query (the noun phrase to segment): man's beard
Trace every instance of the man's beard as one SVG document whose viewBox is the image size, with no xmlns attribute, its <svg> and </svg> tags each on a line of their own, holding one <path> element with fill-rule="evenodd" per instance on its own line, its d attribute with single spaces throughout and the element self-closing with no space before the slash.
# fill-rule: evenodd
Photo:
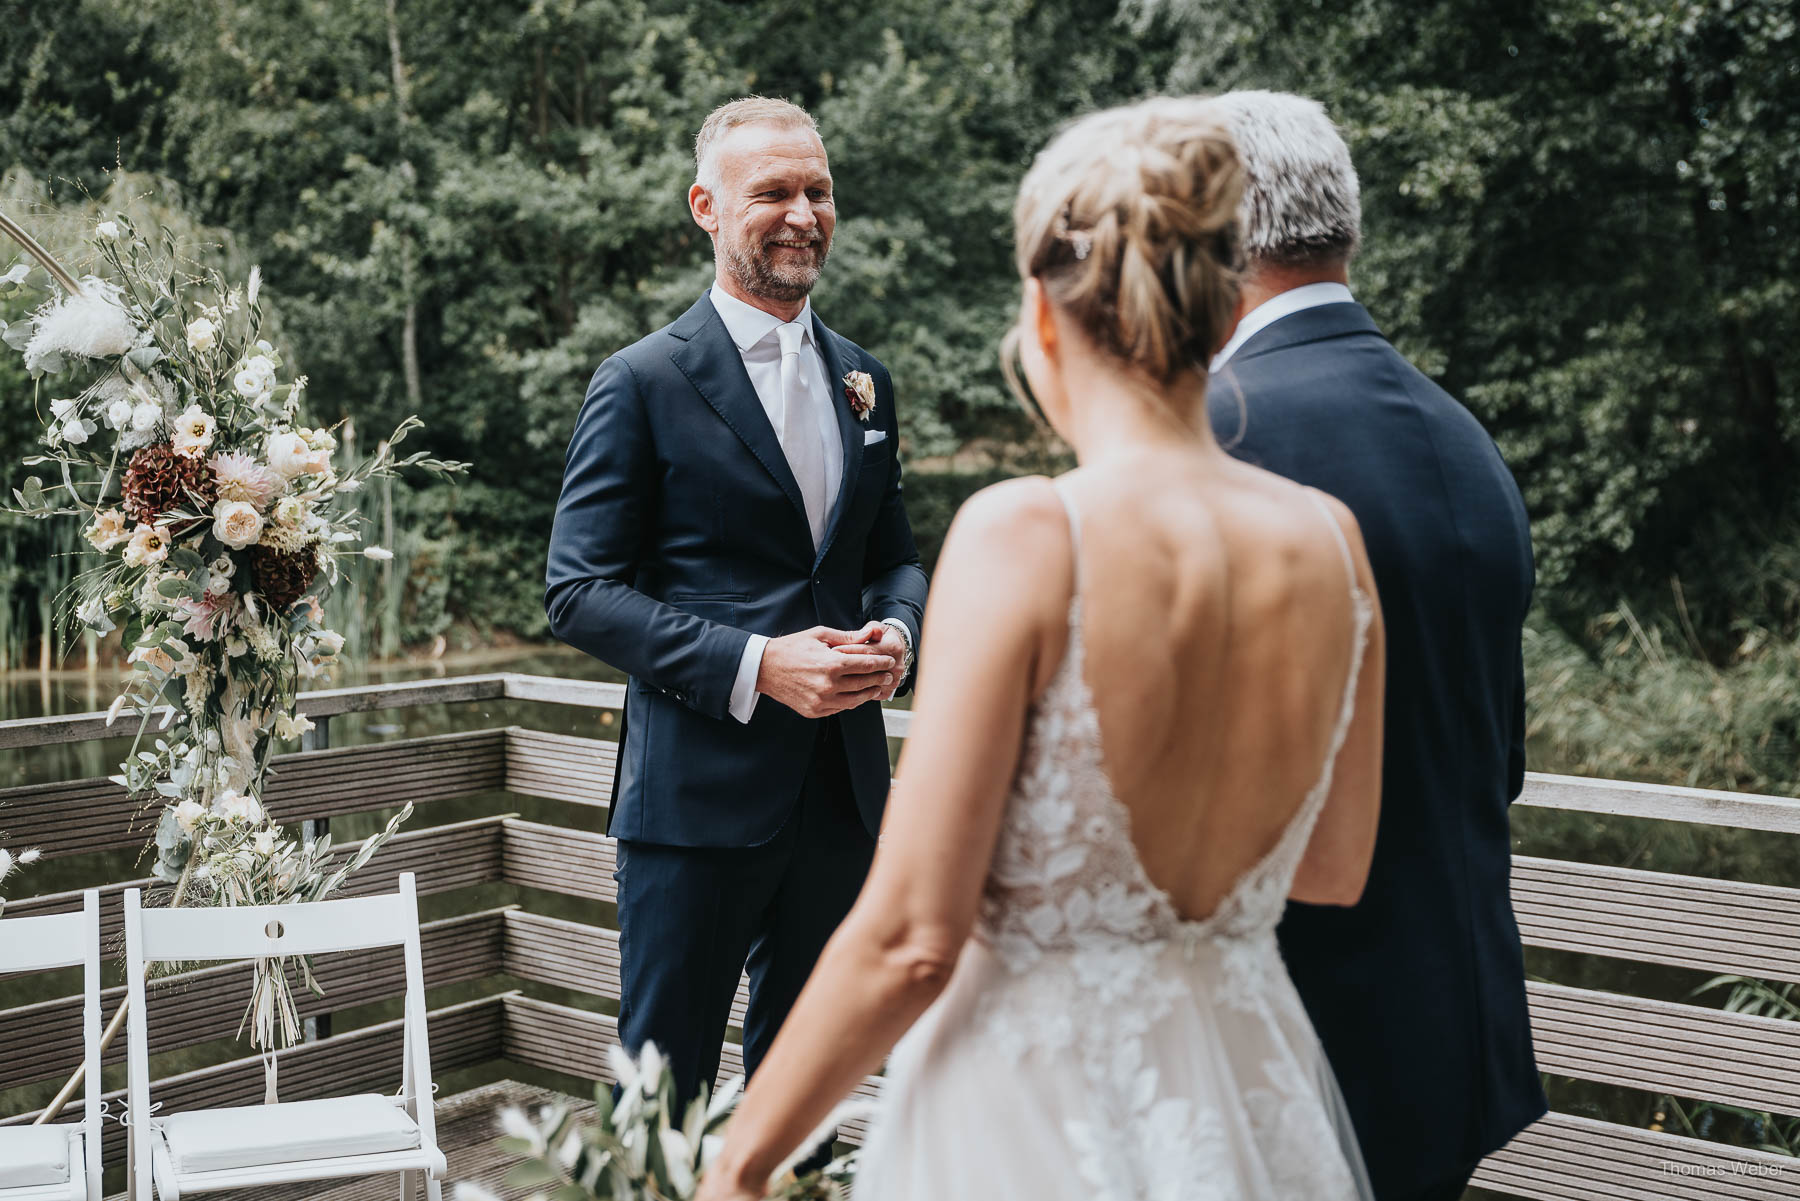
<svg viewBox="0 0 1800 1201">
<path fill-rule="evenodd" d="M 725 264 L 733 279 L 749 294 L 781 302 L 799 301 L 807 297 L 819 277 L 828 255 L 829 241 L 821 234 L 815 234 L 813 242 L 813 253 L 809 260 L 786 263 L 777 261 L 771 238 L 752 243 L 733 240 L 725 246 Z M 792 234 L 784 240 L 796 240 Z"/>
</svg>

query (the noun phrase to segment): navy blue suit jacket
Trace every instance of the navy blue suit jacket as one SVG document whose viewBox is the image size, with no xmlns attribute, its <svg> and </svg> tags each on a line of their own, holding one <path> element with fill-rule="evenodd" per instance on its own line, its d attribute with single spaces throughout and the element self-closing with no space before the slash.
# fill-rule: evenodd
<svg viewBox="0 0 1800 1201">
<path fill-rule="evenodd" d="M 1209 405 L 1215 433 L 1238 457 L 1335 496 L 1351 509 L 1361 526 L 1383 607 L 1387 647 L 1382 809 L 1372 872 L 1362 902 L 1349 909 L 1290 904 L 1279 933 L 1283 954 L 1344 1090 L 1378 1196 L 1401 1197 L 1436 1183 L 1496 1148 L 1546 1110 L 1530 1041 L 1520 941 L 1510 899 L 1509 803 L 1522 791 L 1525 741 L 1521 631 L 1535 581 L 1528 520 L 1518 488 L 1491 439 L 1468 411 L 1398 354 L 1359 304 L 1338 302 L 1288 315 L 1251 337 L 1211 380 Z"/>
<path fill-rule="evenodd" d="M 743 649 L 752 633 L 775 637 L 822 625 L 853 630 L 869 620 L 900 618 L 918 635 L 927 584 L 902 503 L 893 388 L 879 361 L 812 318 L 833 389 L 843 444 L 843 477 L 821 546 L 815 549 L 797 483 L 732 340 L 708 297 L 704 295 L 683 317 L 605 360 L 592 378 L 570 445 L 548 553 L 546 607 L 555 636 L 629 673 L 610 831 L 619 838 L 686 847 L 743 847 L 773 838 L 796 802 L 817 745 L 818 724 L 764 696 L 746 725 L 727 712 Z M 877 830 L 891 778 L 880 704 L 870 702 L 838 716 L 857 805 L 871 834 Z M 855 418 L 838 382 L 851 370 L 866 371 L 875 382 L 876 402 L 868 423 Z M 868 430 L 883 430 L 887 437 L 865 445 Z"/>
</svg>

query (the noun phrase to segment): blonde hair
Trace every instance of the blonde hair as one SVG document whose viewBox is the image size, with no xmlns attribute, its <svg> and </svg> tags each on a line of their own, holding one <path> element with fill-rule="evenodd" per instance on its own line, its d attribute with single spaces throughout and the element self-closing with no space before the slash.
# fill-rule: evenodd
<svg viewBox="0 0 1800 1201">
<path fill-rule="evenodd" d="M 1023 278 L 1038 278 L 1051 302 L 1074 320 L 1104 350 L 1163 385 L 1205 366 L 1226 337 L 1235 316 L 1241 260 L 1237 215 L 1244 179 L 1235 146 L 1219 114 L 1199 99 L 1158 98 L 1093 114 L 1065 128 L 1039 155 L 1022 183 L 1015 210 L 1016 263 Z M 1010 385 L 1029 404 L 1011 364 L 1019 330 L 1013 329 L 1003 361 Z"/>
<path fill-rule="evenodd" d="M 718 192 L 720 182 L 714 149 L 732 129 L 751 124 L 769 124 L 781 126 L 801 126 L 817 133 L 817 122 L 806 110 L 785 100 L 758 96 L 751 96 L 732 101 L 713 110 L 701 126 L 695 144 L 696 182 L 710 193 Z"/>
</svg>

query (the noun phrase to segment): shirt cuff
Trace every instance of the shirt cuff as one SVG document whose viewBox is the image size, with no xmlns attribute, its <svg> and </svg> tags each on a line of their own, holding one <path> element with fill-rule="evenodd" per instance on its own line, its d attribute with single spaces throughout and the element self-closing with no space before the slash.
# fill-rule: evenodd
<svg viewBox="0 0 1800 1201">
<path fill-rule="evenodd" d="M 751 633 L 744 648 L 731 694 L 728 709 L 730 715 L 740 722 L 747 724 L 753 715 L 759 696 L 756 687 L 760 672 L 761 659 L 770 638 Z"/>
<path fill-rule="evenodd" d="M 892 627 L 898 631 L 906 645 L 905 659 L 901 668 L 902 676 L 911 669 L 915 656 L 915 640 L 911 630 L 904 620 L 896 618 L 882 619 L 882 624 Z"/>
</svg>

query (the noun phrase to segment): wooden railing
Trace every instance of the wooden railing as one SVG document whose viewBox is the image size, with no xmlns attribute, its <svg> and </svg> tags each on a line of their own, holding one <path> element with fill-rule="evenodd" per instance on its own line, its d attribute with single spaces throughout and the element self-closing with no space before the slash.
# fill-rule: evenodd
<svg viewBox="0 0 1800 1201">
<path fill-rule="evenodd" d="M 344 714 L 463 702 L 529 701 L 610 710 L 624 701 L 621 686 L 502 674 L 310 693 L 300 706 L 320 727 L 307 752 L 279 757 L 266 800 L 280 821 L 314 823 L 416 803 L 415 820 L 349 884 L 351 895 L 389 890 L 402 870 L 416 873 L 421 893 L 439 896 L 506 885 L 513 903 L 456 913 L 426 924 L 423 941 L 427 985 L 466 996 L 478 981 L 515 980 L 431 1013 L 432 1056 L 439 1077 L 498 1061 L 604 1082 L 619 980 L 618 938 L 611 928 L 613 848 L 594 813 L 570 809 L 568 826 L 527 820 L 513 812 L 509 796 L 599 808 L 610 794 L 616 743 L 513 726 L 331 749 L 329 719 Z M 1623 960 L 1800 982 L 1800 890 L 1519 856 L 1514 867 L 1514 900 L 1527 945 Z M 1785 1114 L 1800 1113 L 1800 1024 L 1617 993 L 1534 982 L 1529 987 L 1539 1063 L 1551 1075 Z M 1800 1198 L 1800 1160 L 1567 1114 L 1552 1114 L 1482 1166 L 1477 1184 L 1526 1198 L 1595 1198 Z M 1521 805 L 1800 834 L 1800 801 L 1533 774 Z M 148 832 L 116 786 L 101 778 L 0 790 L 0 809 L 13 840 L 59 857 L 139 847 Z M 397 1021 L 330 1033 L 327 1019 L 315 1038 L 281 1056 L 282 1097 L 387 1088 L 398 1078 L 401 1040 Z M 0 1096 L 64 1076 L 79 1060 L 79 999 L 73 995 L 8 1007 L 8 982 L 0 979 Z M 247 993 L 245 967 L 208 967 L 169 979 L 151 992 L 155 1056 L 233 1038 Z M 321 999 L 299 991 L 302 1014 L 316 1021 L 399 994 L 399 957 L 366 952 L 320 959 Z M 174 1075 L 158 1090 L 166 1109 L 257 1102 L 264 1086 L 260 1059 L 242 1056 Z M 0 749 L 20 750 L 118 735 L 98 714 L 0 723 Z M 8 916 L 79 909 L 78 891 L 9 901 Z M 491 815 L 434 824 L 434 802 L 491 797 Z M 102 905 L 107 939 L 116 937 L 121 890 L 147 881 L 105 884 Z M 580 921 L 531 911 L 539 893 L 573 898 Z M 889 734 L 904 738 L 911 715 L 888 711 Z M 735 1045 L 727 1045 L 723 1073 L 740 1069 Z M 109 1134 L 109 1159 L 123 1149 Z M 732 1019 L 742 1019 L 741 986 Z"/>
</svg>

